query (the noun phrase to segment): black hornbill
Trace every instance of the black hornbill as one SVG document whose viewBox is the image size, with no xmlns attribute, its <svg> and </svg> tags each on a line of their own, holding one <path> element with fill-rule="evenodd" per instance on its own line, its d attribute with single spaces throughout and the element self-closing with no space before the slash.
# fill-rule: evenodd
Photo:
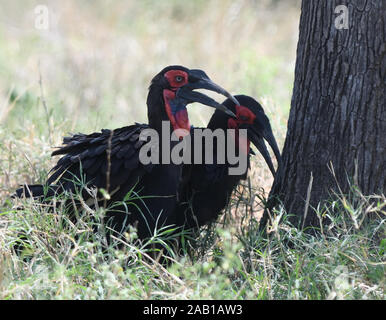
<svg viewBox="0 0 386 320">
<path fill-rule="evenodd" d="M 182 66 L 167 66 L 152 79 L 147 98 L 148 116 L 148 124 L 136 124 L 113 130 L 104 129 L 100 132 L 89 134 L 79 133 L 63 139 L 63 146 L 53 152 L 52 156 L 63 155 L 52 169 L 45 185 L 36 185 L 24 186 L 16 191 L 17 196 L 35 197 L 42 199 L 49 199 L 65 192 L 80 193 L 84 201 L 91 206 L 95 206 L 95 202 L 106 205 L 109 209 L 106 214 L 105 221 L 113 231 L 119 234 L 125 231 L 128 225 L 136 225 L 138 236 L 141 240 L 154 234 L 155 229 L 165 225 L 175 225 L 175 207 L 177 203 L 177 193 L 181 175 L 182 165 L 166 164 L 141 164 L 139 157 L 140 148 L 147 142 L 140 139 L 140 134 L 142 130 L 149 128 L 156 129 L 162 142 L 162 121 L 168 121 L 172 125 L 170 130 L 184 129 L 189 133 L 190 127 L 186 106 L 193 102 L 198 102 L 229 114 L 235 115 L 213 99 L 201 93 L 193 90 L 202 89 L 214 91 L 236 101 L 227 91 L 211 81 L 204 71 L 195 69 L 191 70 Z M 93 201 L 93 194 L 102 188 L 106 190 L 108 195 L 97 192 L 98 201 Z M 130 191 L 132 195 L 129 204 L 122 202 Z"/>
<path fill-rule="evenodd" d="M 207 127 L 213 131 L 217 129 L 235 129 L 236 133 L 232 139 L 236 139 L 238 130 L 243 129 L 247 129 L 247 136 L 246 141 L 243 141 L 243 147 L 239 146 L 237 141 L 235 141 L 235 145 L 239 152 L 247 152 L 246 156 L 248 164 L 244 173 L 235 175 L 231 175 L 228 170 L 232 165 L 227 161 L 223 164 L 219 164 L 217 153 L 216 139 L 213 145 L 213 164 L 193 164 L 184 166 L 183 175 L 187 177 L 186 182 L 182 187 L 180 205 L 177 210 L 178 224 L 186 229 L 194 229 L 214 221 L 229 202 L 232 192 L 239 182 L 247 177 L 247 172 L 249 165 L 249 160 L 250 154 L 254 154 L 250 147 L 250 141 L 255 145 L 264 158 L 273 175 L 275 175 L 275 170 L 265 143 L 264 139 L 268 142 L 272 149 L 279 164 L 281 159 L 279 150 L 271 128 L 269 120 L 260 104 L 254 98 L 244 95 L 236 95 L 235 98 L 239 101 L 239 105 L 235 104 L 232 100 L 228 99 L 222 103 L 236 114 L 236 118 L 232 117 L 220 112 L 215 111 L 209 122 Z M 228 149 L 228 143 L 224 144 Z"/>
</svg>

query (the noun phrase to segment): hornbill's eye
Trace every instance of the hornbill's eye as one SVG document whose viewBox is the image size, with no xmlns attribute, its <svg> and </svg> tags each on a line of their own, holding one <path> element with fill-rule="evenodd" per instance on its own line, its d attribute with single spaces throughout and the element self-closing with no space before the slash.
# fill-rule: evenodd
<svg viewBox="0 0 386 320">
<path fill-rule="evenodd" d="M 179 75 L 178 75 L 175 77 L 175 81 L 178 82 L 182 82 L 183 81 L 183 77 Z"/>
</svg>

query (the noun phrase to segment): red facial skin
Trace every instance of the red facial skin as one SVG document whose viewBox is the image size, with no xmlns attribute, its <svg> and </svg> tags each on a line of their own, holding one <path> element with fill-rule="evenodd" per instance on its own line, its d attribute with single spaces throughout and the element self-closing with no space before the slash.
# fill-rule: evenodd
<svg viewBox="0 0 386 320">
<path fill-rule="evenodd" d="M 255 120 L 256 116 L 252 111 L 247 108 L 243 106 L 236 106 L 236 119 L 232 118 L 231 117 L 228 121 L 228 128 L 231 129 L 235 129 L 235 140 L 236 146 L 237 146 L 247 154 L 249 153 L 250 149 L 250 141 L 247 139 L 241 139 L 241 145 L 239 145 L 239 134 L 238 130 L 240 125 L 243 124 L 253 124 L 254 120 Z"/>
<path fill-rule="evenodd" d="M 178 136 L 184 136 L 190 133 L 190 124 L 188 116 L 186 109 L 177 111 L 175 114 L 173 114 L 170 106 L 170 101 L 174 99 L 177 89 L 188 83 L 188 75 L 185 71 L 179 70 L 170 70 L 164 74 L 172 89 L 164 89 L 163 94 L 165 105 L 166 112 L 169 119 L 172 125 Z"/>
<path fill-rule="evenodd" d="M 167 80 L 172 88 L 173 91 L 177 90 L 180 87 L 188 83 L 188 75 L 185 71 L 179 70 L 169 70 L 171 71 L 167 71 L 164 75 Z M 177 77 L 181 77 L 181 80 L 179 79 L 180 78 L 176 79 Z"/>
</svg>

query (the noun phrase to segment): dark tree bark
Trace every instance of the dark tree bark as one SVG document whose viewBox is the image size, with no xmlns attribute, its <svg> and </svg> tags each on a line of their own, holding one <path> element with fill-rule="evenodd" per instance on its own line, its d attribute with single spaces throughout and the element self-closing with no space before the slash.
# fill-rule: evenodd
<svg viewBox="0 0 386 320">
<path fill-rule="evenodd" d="M 386 0 L 359 0 L 355 1 L 333 0 L 303 0 L 300 22 L 294 87 L 286 139 L 282 154 L 283 160 L 274 181 L 270 196 L 275 196 L 284 206 L 288 214 L 295 214 L 292 222 L 298 225 L 303 219 L 311 174 L 313 178 L 309 201 L 311 209 L 331 197 L 331 190 L 338 190 L 336 182 L 328 167 L 332 163 L 340 188 L 345 193 L 349 191 L 348 179 L 353 179 L 364 194 L 384 194 L 386 185 L 386 24 Z M 338 29 L 335 23 L 344 27 L 343 14 L 333 12 L 338 5 L 346 5 L 348 9 L 348 29 Z M 319 220 L 310 208 L 304 226 L 319 226 Z M 262 221 L 263 226 L 267 220 L 266 213 Z"/>
</svg>

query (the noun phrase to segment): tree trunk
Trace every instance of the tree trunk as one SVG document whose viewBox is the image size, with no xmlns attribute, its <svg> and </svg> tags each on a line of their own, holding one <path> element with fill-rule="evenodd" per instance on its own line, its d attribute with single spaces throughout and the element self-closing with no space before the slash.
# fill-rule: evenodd
<svg viewBox="0 0 386 320">
<path fill-rule="evenodd" d="M 292 221 L 296 225 L 303 221 L 306 202 L 310 205 L 304 226 L 319 226 L 319 220 L 311 208 L 331 197 L 331 190 L 338 190 L 336 182 L 345 194 L 349 191 L 349 179 L 355 182 L 364 194 L 380 194 L 385 192 L 386 180 L 386 45 L 386 0 L 351 1 L 337 0 L 303 0 L 302 8 L 293 94 L 286 138 L 282 156 L 283 160 L 274 181 L 270 196 L 280 200 L 288 214 L 294 214 Z M 348 9 L 348 21 L 344 21 L 344 13 L 339 11 L 338 5 L 345 5 Z M 337 183 L 329 169 L 330 163 L 334 167 Z M 266 213 L 262 221 L 263 226 L 267 220 Z M 311 182 L 311 192 L 307 192 Z"/>
</svg>

